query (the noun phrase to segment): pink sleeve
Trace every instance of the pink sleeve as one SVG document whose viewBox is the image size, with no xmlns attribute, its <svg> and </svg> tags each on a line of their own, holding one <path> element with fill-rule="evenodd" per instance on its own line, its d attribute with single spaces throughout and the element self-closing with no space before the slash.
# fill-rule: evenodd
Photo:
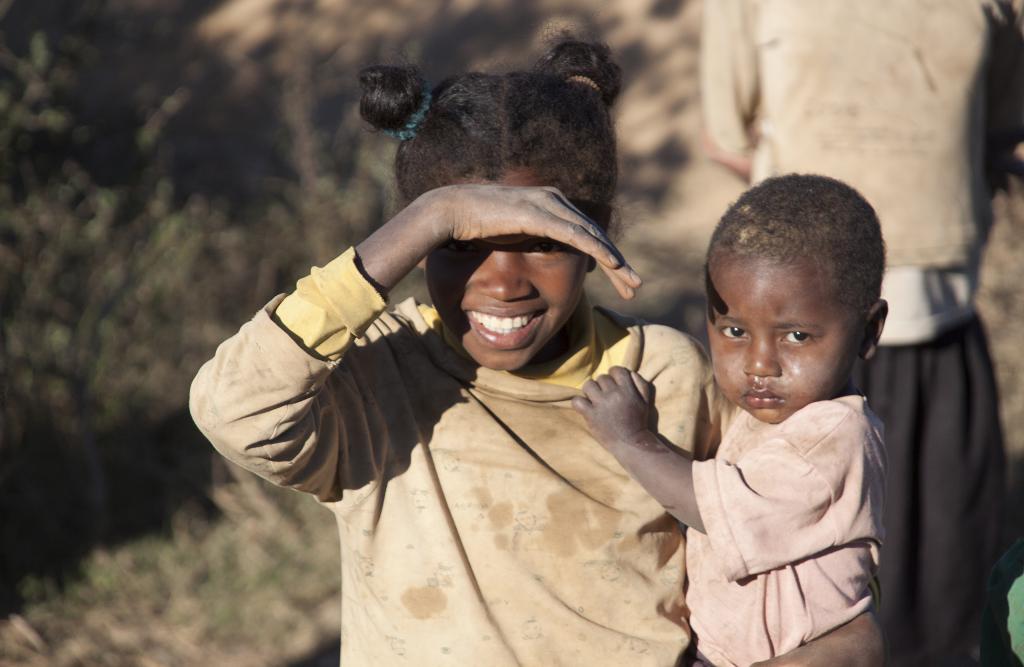
<svg viewBox="0 0 1024 667">
<path fill-rule="evenodd" d="M 767 571 L 805 558 L 837 544 L 839 539 L 827 512 L 833 500 L 830 486 L 818 471 L 792 446 L 784 440 L 773 439 L 757 447 L 734 464 L 718 459 L 694 463 L 693 478 L 699 509 L 712 548 L 726 577 L 732 581 Z"/>
</svg>

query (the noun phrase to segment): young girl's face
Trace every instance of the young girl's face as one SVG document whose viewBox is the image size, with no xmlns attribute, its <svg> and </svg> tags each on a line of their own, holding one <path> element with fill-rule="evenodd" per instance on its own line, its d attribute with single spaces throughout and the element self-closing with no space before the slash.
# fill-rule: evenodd
<svg viewBox="0 0 1024 667">
<path fill-rule="evenodd" d="M 875 346 L 885 310 L 878 305 L 867 318 L 837 301 L 831 275 L 809 259 L 787 264 L 726 254 L 717 257 L 709 268 L 707 327 L 716 382 L 726 397 L 760 421 L 777 424 L 811 402 L 834 398 L 848 392 L 852 365 L 858 356 L 868 356 Z"/>
<path fill-rule="evenodd" d="M 498 370 L 516 370 L 528 364 L 551 360 L 568 350 L 569 342 L 565 326 L 580 300 L 589 263 L 584 254 L 545 238 L 516 235 L 489 238 L 467 242 L 451 242 L 427 255 L 426 280 L 433 303 L 447 328 L 457 336 L 467 353 L 481 366 Z M 530 171 L 519 170 L 507 174 L 497 183 L 518 186 L 544 185 Z"/>
</svg>

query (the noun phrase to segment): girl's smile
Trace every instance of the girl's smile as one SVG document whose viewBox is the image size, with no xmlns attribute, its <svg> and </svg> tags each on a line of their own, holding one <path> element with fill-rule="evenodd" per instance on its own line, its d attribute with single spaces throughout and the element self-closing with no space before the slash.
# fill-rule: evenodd
<svg viewBox="0 0 1024 667">
<path fill-rule="evenodd" d="M 514 349 L 526 342 L 535 331 L 540 321 L 539 313 L 518 314 L 485 313 L 478 311 L 468 311 L 468 320 L 473 331 L 488 341 L 497 348 L 506 349 Z"/>
</svg>

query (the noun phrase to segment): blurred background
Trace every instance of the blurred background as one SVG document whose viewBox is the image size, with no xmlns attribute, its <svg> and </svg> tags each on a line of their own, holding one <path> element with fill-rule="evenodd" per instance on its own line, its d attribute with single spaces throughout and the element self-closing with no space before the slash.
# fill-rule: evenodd
<svg viewBox="0 0 1024 667">
<path fill-rule="evenodd" d="M 200 364 L 264 302 L 365 235 L 395 209 L 390 167 L 396 143 L 367 130 L 358 117 L 357 72 L 362 65 L 408 59 L 422 64 L 432 82 L 463 69 L 528 66 L 551 36 L 564 28 L 609 42 L 624 69 L 626 88 L 616 108 L 620 141 L 622 248 L 647 281 L 637 302 L 620 302 L 599 278 L 590 286 L 600 302 L 699 334 L 702 325 L 700 267 L 710 229 L 743 184 L 700 154 L 698 60 L 700 0 L 537 0 L 530 3 L 466 0 L 0 0 L 0 372 L 3 404 L 0 449 L 0 665 L 336 665 L 339 621 L 337 533 L 330 513 L 300 495 L 277 490 L 224 464 L 193 427 L 186 405 L 189 384 Z M 996 358 L 1010 466 L 1005 544 L 1024 533 L 1024 357 L 1018 339 L 1024 324 L 1024 194 L 1016 181 L 997 200 L 998 219 L 984 265 L 981 304 Z M 397 295 L 423 294 L 418 275 L 409 277 Z"/>
</svg>

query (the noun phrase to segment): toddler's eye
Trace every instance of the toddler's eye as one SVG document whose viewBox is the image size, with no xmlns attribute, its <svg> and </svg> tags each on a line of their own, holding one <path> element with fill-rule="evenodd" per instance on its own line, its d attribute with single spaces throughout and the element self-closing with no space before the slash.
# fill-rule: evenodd
<svg viewBox="0 0 1024 667">
<path fill-rule="evenodd" d="M 810 334 L 803 332 L 799 331 L 795 331 L 787 334 L 786 339 L 789 342 L 803 342 L 810 338 Z"/>
<path fill-rule="evenodd" d="M 727 326 L 722 328 L 722 332 L 725 337 L 730 338 L 737 338 L 741 337 L 745 334 L 745 330 L 741 328 L 733 326 Z"/>
</svg>

